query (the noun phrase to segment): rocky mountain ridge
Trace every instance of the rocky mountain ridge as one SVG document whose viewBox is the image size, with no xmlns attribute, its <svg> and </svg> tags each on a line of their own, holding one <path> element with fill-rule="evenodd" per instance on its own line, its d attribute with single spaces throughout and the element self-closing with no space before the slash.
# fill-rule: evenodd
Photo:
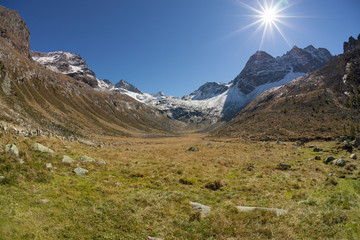
<svg viewBox="0 0 360 240">
<path fill-rule="evenodd" d="M 342 135 L 355 136 L 359 134 L 360 110 L 360 90 L 358 86 L 360 85 L 360 34 L 357 40 L 351 36 L 348 42 L 344 42 L 344 53 L 333 58 L 330 62 L 320 69 L 316 70 L 305 76 L 297 78 L 282 86 L 270 89 L 264 92 L 239 112 L 237 117 L 233 119 L 223 127 L 214 132 L 215 135 L 222 136 L 250 137 L 260 139 L 276 138 L 281 139 L 298 139 L 306 136 L 312 139 L 327 139 Z"/>
<path fill-rule="evenodd" d="M 332 57 L 328 50 L 321 48 L 316 49 L 312 45 L 302 49 L 295 46 L 283 56 L 275 58 L 263 51 L 259 51 L 252 55 L 239 75 L 227 84 L 223 83 L 207 82 L 192 93 L 181 98 L 170 96 L 163 94 L 150 94 L 144 93 L 140 90 L 126 81 L 122 80 L 114 85 L 108 80 L 101 80 L 96 78 L 95 73 L 88 68 L 85 61 L 78 55 L 71 53 L 62 52 L 46 53 L 40 53 L 32 52 L 32 58 L 36 61 L 55 71 L 63 73 L 87 84 L 94 88 L 104 91 L 111 91 L 125 94 L 145 104 L 155 107 L 168 116 L 168 118 L 182 121 L 187 123 L 204 124 L 211 124 L 225 118 L 229 119 L 238 111 L 262 92 L 268 89 L 282 85 L 297 77 L 302 76 L 328 62 Z"/>
<path fill-rule="evenodd" d="M 4 7 L 0 5 L 0 36 L 4 39 L 16 49 L 28 57 L 30 56 L 30 47 L 29 43 L 30 39 L 30 32 L 25 22 L 19 15 L 17 11 L 11 10 Z"/>
</svg>

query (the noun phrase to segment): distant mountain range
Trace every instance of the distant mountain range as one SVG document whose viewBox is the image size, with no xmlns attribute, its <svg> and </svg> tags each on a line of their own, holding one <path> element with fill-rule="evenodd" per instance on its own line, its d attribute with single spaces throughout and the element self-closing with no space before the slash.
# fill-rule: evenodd
<svg viewBox="0 0 360 240">
<path fill-rule="evenodd" d="M 123 80 L 120 81 L 114 85 L 108 80 L 103 80 L 97 79 L 93 71 L 89 69 L 85 61 L 77 54 L 65 52 L 40 53 L 36 52 L 31 52 L 32 58 L 46 67 L 51 70 L 65 74 L 78 80 L 86 83 L 92 87 L 100 90 L 120 92 L 128 95 L 141 102 L 157 108 L 166 114 L 169 118 L 192 123 L 213 123 L 223 119 L 229 119 L 238 111 L 251 101 L 262 92 L 273 87 L 280 86 L 288 82 L 297 77 L 303 76 L 312 71 L 325 65 L 332 57 L 329 51 L 323 48 L 316 49 L 312 45 L 302 49 L 295 46 L 283 56 L 275 58 L 260 50 L 250 57 L 245 67 L 235 79 L 226 84 L 222 83 L 210 82 L 204 84 L 200 88 L 188 95 L 180 99 L 172 96 L 167 96 L 163 93 L 153 94 L 144 93 L 134 86 Z"/>
</svg>

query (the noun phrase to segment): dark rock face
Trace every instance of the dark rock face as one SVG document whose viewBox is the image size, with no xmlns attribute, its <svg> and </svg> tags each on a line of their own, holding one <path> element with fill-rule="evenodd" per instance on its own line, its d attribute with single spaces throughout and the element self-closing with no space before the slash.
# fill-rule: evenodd
<svg viewBox="0 0 360 240">
<path fill-rule="evenodd" d="M 351 37 L 350 37 L 348 42 L 344 42 L 343 49 L 344 47 L 344 53 L 350 52 L 357 47 L 360 47 L 360 35 L 359 33 L 357 41 L 355 38 Z"/>
<path fill-rule="evenodd" d="M 60 51 L 56 52 L 44 53 L 31 51 L 31 55 L 33 59 L 51 70 L 65 74 L 79 81 L 81 81 L 89 85 L 93 88 L 98 87 L 98 82 L 95 73 L 89 68 L 84 59 L 81 58 L 81 56 L 73 53 Z"/>
<path fill-rule="evenodd" d="M 10 44 L 25 55 L 29 57 L 30 49 L 29 43 L 30 37 L 30 32 L 25 22 L 19 15 L 17 11 L 11 10 L 4 7 L 0 5 L 0 36 L 8 40 Z"/>
<path fill-rule="evenodd" d="M 307 73 L 315 70 L 321 67 L 331 60 L 332 56 L 328 50 L 323 48 L 316 49 L 311 45 L 303 49 L 297 48 L 299 47 L 294 46 L 291 50 L 281 57 L 277 58 L 280 62 L 287 66 L 292 67 L 294 72 L 302 72 Z"/>
<path fill-rule="evenodd" d="M 117 88 L 121 88 L 135 93 L 143 94 L 141 93 L 144 93 L 137 88 L 131 84 L 123 80 L 120 80 L 119 82 L 115 84 L 116 89 Z"/>
<path fill-rule="evenodd" d="M 248 94 L 253 91 L 256 87 L 267 83 L 271 83 L 281 81 L 289 72 L 300 73 L 308 73 L 325 65 L 332 57 L 329 51 L 323 48 L 316 49 L 311 45 L 303 49 L 299 48 L 295 46 L 289 51 L 281 57 L 275 58 L 263 51 L 258 51 L 250 57 L 245 67 L 242 71 L 233 81 L 238 87 L 241 92 L 245 94 Z"/>
<path fill-rule="evenodd" d="M 235 84 L 236 82 L 239 90 L 245 94 L 252 92 L 256 86 L 262 85 L 269 82 L 275 82 L 280 80 L 284 78 L 287 73 L 290 72 L 290 68 L 282 64 L 274 58 L 265 52 L 259 51 L 252 55 L 246 64 L 245 68 L 242 71 L 234 80 Z"/>
<path fill-rule="evenodd" d="M 106 79 L 103 79 L 101 80 L 110 86 L 114 86 L 110 80 Z"/>
</svg>

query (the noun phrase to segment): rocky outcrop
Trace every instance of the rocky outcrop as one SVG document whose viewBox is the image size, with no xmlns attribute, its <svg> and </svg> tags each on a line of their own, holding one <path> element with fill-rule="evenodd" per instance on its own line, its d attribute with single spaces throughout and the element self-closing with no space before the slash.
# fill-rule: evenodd
<svg viewBox="0 0 360 240">
<path fill-rule="evenodd" d="M 32 59 L 38 62 L 44 66 L 49 69 L 69 76 L 79 81 L 81 81 L 89 85 L 94 88 L 98 87 L 98 81 L 95 74 L 88 66 L 86 62 L 80 55 L 68 52 L 59 51 L 55 52 L 45 53 L 31 51 L 31 55 Z"/>
<path fill-rule="evenodd" d="M 119 88 L 124 89 L 131 92 L 142 94 L 143 92 L 131 84 L 123 80 L 120 80 L 119 82 L 115 84 L 115 88 Z"/>
<path fill-rule="evenodd" d="M 19 15 L 17 11 L 11 10 L 4 7 L 0 5 L 0 36 L 5 39 L 7 39 L 10 44 L 25 55 L 29 57 L 30 55 L 30 48 L 29 44 L 30 36 L 30 32 L 25 22 Z"/>
<path fill-rule="evenodd" d="M 356 47 L 360 47 L 360 35 L 359 33 L 357 40 L 351 36 L 352 37 L 350 37 L 348 42 L 344 42 L 343 46 L 344 50 L 344 53 L 350 52 L 356 48 Z"/>
</svg>

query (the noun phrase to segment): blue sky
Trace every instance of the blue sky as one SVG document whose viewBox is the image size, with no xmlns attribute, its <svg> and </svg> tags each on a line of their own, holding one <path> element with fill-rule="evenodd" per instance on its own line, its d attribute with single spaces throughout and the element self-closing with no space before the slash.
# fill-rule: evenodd
<svg viewBox="0 0 360 240">
<path fill-rule="evenodd" d="M 100 79 L 106 78 L 114 82 L 124 79 L 145 92 L 151 93 L 161 91 L 167 94 L 180 97 L 193 91 L 206 82 L 230 82 L 242 70 L 250 56 L 259 50 L 262 35 L 262 31 L 255 33 L 256 26 L 231 34 L 256 20 L 248 15 L 255 14 L 234 0 L 104 0 L 100 1 L 88 0 L 64 0 L 60 1 L 38 0 L 3 0 L 0 4 L 11 9 L 18 10 L 22 18 L 26 21 L 31 33 L 30 45 L 32 50 L 44 52 L 57 51 L 67 51 L 80 54 Z M 278 32 L 266 35 L 261 49 L 276 57 L 284 54 L 294 45 L 303 48 L 309 45 L 326 48 L 334 55 L 342 53 L 342 44 L 351 36 L 357 37 L 360 32 L 360 0 L 282 0 L 285 6 L 291 6 L 282 12 L 283 15 L 300 17 L 282 19 L 287 26 L 279 24 L 288 41 L 289 45 Z M 246 4 L 257 7 L 256 0 L 243 0 Z"/>
</svg>

